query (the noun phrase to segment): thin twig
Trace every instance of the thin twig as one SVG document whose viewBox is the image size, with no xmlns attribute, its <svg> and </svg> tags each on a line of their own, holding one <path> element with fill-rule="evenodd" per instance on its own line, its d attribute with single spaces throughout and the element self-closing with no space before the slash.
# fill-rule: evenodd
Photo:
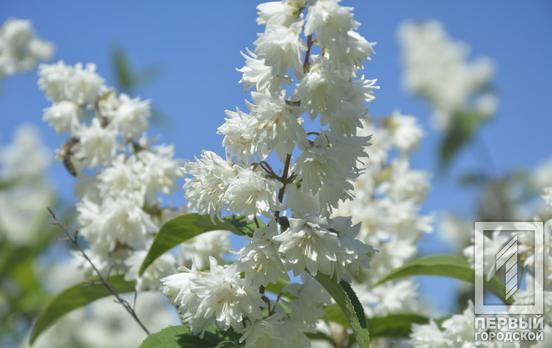
<svg viewBox="0 0 552 348">
<path fill-rule="evenodd" d="M 151 334 L 139 318 L 136 313 L 132 307 L 126 300 L 122 298 L 118 292 L 110 282 L 105 278 L 92 261 L 78 242 L 77 237 L 78 232 L 76 232 L 74 236 L 68 231 L 67 227 L 60 222 L 59 221 L 53 211 L 49 207 L 48 210 L 52 224 L 59 227 L 65 234 L 76 248 L 78 249 L 81 254 L 90 265 L 95 273 L 96 273 L 103 286 L 115 297 L 116 302 L 122 305 L 125 309 L 138 324 L 147 335 Z"/>
<path fill-rule="evenodd" d="M 289 180 L 289 173 L 291 162 L 291 154 L 287 154 L 285 161 L 285 163 L 282 176 L 282 186 L 279 191 L 278 194 L 278 198 L 279 204 L 283 202 L 286 186 L 288 184 Z M 275 216 L 277 223 L 279 219 L 280 212 L 278 209 L 275 213 Z"/>
<path fill-rule="evenodd" d="M 310 67 L 310 56 L 312 47 L 314 43 L 313 37 L 312 34 L 307 36 L 307 50 L 304 58 L 303 67 L 303 72 L 306 73 L 309 71 Z"/>
</svg>

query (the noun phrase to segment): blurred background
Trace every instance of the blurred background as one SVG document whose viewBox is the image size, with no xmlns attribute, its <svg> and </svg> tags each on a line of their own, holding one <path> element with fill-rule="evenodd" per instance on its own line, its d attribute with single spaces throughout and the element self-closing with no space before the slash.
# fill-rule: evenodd
<svg viewBox="0 0 552 348">
<path fill-rule="evenodd" d="M 491 186 L 509 197 L 510 189 L 503 179 L 513 173 L 531 174 L 552 156 L 552 149 L 548 146 L 552 121 L 549 112 L 549 99 L 552 95 L 552 46 L 552 2 L 545 0 L 478 1 L 394 0 L 380 2 L 364 1 L 343 1 L 355 9 L 355 17 L 362 25 L 359 31 L 370 41 L 377 42 L 375 57 L 366 66 L 365 74 L 369 78 L 377 78 L 381 88 L 369 108 L 373 117 L 386 116 L 396 109 L 418 117 L 426 135 L 412 159 L 412 167 L 432 172 L 431 189 L 422 212 L 436 214 L 435 232 L 420 240 L 420 254 L 433 254 L 457 251 L 459 246 L 447 241 L 439 231 L 442 212 L 451 212 L 471 223 L 476 216 L 481 216 L 481 205 Z M 60 59 L 69 64 L 93 62 L 108 82 L 132 95 L 152 100 L 156 112 L 153 134 L 158 134 L 163 142 L 175 145 L 177 158 L 191 159 L 206 148 L 222 154 L 221 137 L 215 133 L 224 118 L 224 110 L 243 106 L 248 94 L 238 83 L 241 74 L 235 70 L 244 64 L 240 52 L 251 46 L 259 29 L 255 22 L 257 1 L 244 0 L 139 2 L 133 1 L 18 1 L 0 0 L 0 23 L 11 17 L 31 20 L 38 34 L 54 44 L 56 49 L 53 61 Z M 495 116 L 478 130 L 478 135 L 458 151 L 447 170 L 439 169 L 439 148 L 444 135 L 432 127 L 430 105 L 405 91 L 397 35 L 397 27 L 406 19 L 418 21 L 434 19 L 440 21 L 453 39 L 465 42 L 471 47 L 470 57 L 486 56 L 494 61 L 497 70 L 491 86 L 500 102 Z M 61 139 L 41 120 L 42 109 L 49 105 L 38 88 L 36 70 L 0 80 L 0 147 L 10 143 L 17 128 L 24 122 L 34 126 L 51 152 L 61 145 Z M 419 279 L 423 296 L 441 314 L 451 313 L 457 309 L 458 284 L 452 280 L 423 277 Z M 47 179 L 67 206 L 73 202 L 73 179 L 58 162 L 47 168 Z M 475 184 L 469 179 L 482 172 L 493 177 L 483 185 Z M 467 240 L 472 231 L 466 228 Z M 178 203 L 182 195 L 174 198 Z"/>
</svg>

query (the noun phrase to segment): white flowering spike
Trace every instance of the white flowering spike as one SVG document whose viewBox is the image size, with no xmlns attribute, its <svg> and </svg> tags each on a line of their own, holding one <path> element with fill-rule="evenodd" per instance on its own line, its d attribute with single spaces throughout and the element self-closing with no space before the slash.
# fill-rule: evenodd
<svg viewBox="0 0 552 348">
<path fill-rule="evenodd" d="M 48 60 L 53 54 L 54 49 L 51 44 L 37 37 L 30 21 L 21 19 L 9 18 L 0 27 L 0 78 L 33 69 L 39 61 Z"/>
<path fill-rule="evenodd" d="M 128 279 L 136 280 L 137 291 L 158 288 L 159 278 L 173 272 L 175 265 L 174 257 L 165 256 L 152 265 L 143 276 L 138 277 L 137 272 L 147 248 L 152 242 L 155 233 L 164 221 L 167 210 L 163 202 L 173 191 L 177 180 L 181 175 L 181 162 L 174 159 L 174 148 L 168 145 L 151 145 L 145 133 L 148 127 L 148 120 L 151 114 L 149 102 L 119 94 L 104 84 L 104 80 L 97 74 L 93 64 L 70 66 L 60 62 L 53 65 L 41 65 L 39 71 L 39 85 L 53 105 L 45 110 L 44 118 L 57 132 L 70 132 L 70 137 L 57 153 L 70 173 L 77 178 L 77 195 L 81 200 L 77 205 L 79 230 L 89 246 L 86 251 L 100 271 L 122 274 Z M 89 265 L 84 264 L 82 268 L 91 271 Z"/>
<path fill-rule="evenodd" d="M 316 296 L 323 292 L 305 272 L 315 275 L 321 273 L 339 280 L 351 281 L 355 277 L 362 276 L 373 250 L 361 240 L 360 226 L 355 225 L 349 215 L 331 217 L 333 211 L 353 198 L 354 183 L 368 165 L 366 160 L 371 131 L 366 103 L 374 100 L 375 80 L 366 79 L 359 71 L 373 52 L 373 45 L 355 31 L 359 25 L 353 20 L 351 8 L 342 6 L 335 0 L 286 0 L 259 4 L 257 23 L 266 26 L 255 42 L 255 50 L 244 53 L 245 65 L 239 70 L 242 74 L 240 82 L 245 88 L 252 90 L 247 112 L 239 109 L 227 110 L 225 122 L 217 129 L 223 138 L 226 159 L 207 151 L 183 168 L 188 176 L 184 188 L 189 208 L 199 213 L 222 216 L 229 214 L 243 215 L 258 223 L 248 244 L 240 249 L 232 266 L 226 267 L 224 277 L 230 277 L 258 291 L 254 299 L 262 298 L 264 311 L 257 319 L 249 317 L 237 327 L 234 320 L 241 317 L 230 312 L 238 303 L 228 305 L 228 311 L 218 317 L 200 307 L 200 303 L 208 303 L 216 308 L 214 290 L 220 286 L 214 277 L 221 272 L 219 268 L 206 272 L 191 271 L 166 278 L 165 288 L 196 333 L 215 321 L 221 328 L 230 326 L 241 333 L 247 347 L 303 347 L 309 345 L 305 333 L 312 330 L 329 300 Z M 263 295 L 268 285 L 289 279 L 290 271 L 303 277 L 303 284 L 289 285 L 295 297 L 283 306 Z M 400 131 L 401 145 L 414 147 L 418 140 L 410 130 L 403 127 Z M 410 195 L 410 183 L 414 178 L 396 189 Z M 185 246 L 191 255 L 186 261 L 188 266 L 195 252 L 192 246 Z M 417 221 L 415 216 L 405 214 L 404 220 Z M 241 297 L 230 294 L 226 298 L 243 301 Z M 208 278 L 210 289 L 202 287 Z M 304 122 L 307 116 L 315 122 Z M 389 147 L 382 147 L 385 154 Z"/>
<path fill-rule="evenodd" d="M 433 118 L 434 123 L 438 129 L 447 129 L 450 125 L 457 112 L 463 111 L 466 107 L 475 110 L 484 118 L 493 114 L 496 110 L 497 102 L 495 96 L 484 90 L 490 83 L 494 73 L 494 64 L 489 58 L 480 58 L 471 62 L 466 61 L 470 49 L 466 44 L 454 41 L 450 38 L 441 24 L 435 20 L 421 23 L 407 22 L 403 23 L 399 29 L 398 34 L 403 53 L 404 77 L 404 85 L 410 92 L 428 99 L 434 109 Z"/>
</svg>

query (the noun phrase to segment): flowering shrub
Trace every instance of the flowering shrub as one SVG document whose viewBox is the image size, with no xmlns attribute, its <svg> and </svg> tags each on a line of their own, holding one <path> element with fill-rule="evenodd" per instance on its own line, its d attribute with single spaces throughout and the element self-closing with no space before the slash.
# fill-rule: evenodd
<svg viewBox="0 0 552 348">
<path fill-rule="evenodd" d="M 126 347 L 354 347 L 380 346 L 447 347 L 501 346 L 494 343 L 473 343 L 475 318 L 471 300 L 460 314 L 438 319 L 422 301 L 411 275 L 439 275 L 469 281 L 474 272 L 484 272 L 487 280 L 496 280 L 494 267 L 473 270 L 474 246 L 466 236 L 472 228 L 466 220 L 449 213 L 441 219 L 440 231 L 456 244 L 458 255 L 418 256 L 417 243 L 424 234 L 433 232 L 435 215 L 422 213 L 421 206 L 430 187 L 430 173 L 412 167 L 410 157 L 425 136 L 416 118 L 397 109 L 376 119 L 367 109 L 379 90 L 376 79 L 364 77 L 376 44 L 365 39 L 351 7 L 343 6 L 339 0 L 284 0 L 259 4 L 257 22 L 263 29 L 250 49 L 243 51 L 240 85 L 251 93 L 245 109 L 229 109 L 217 133 L 223 137 L 224 156 L 206 149 L 191 162 L 176 158 L 174 146 L 156 142 L 148 132 L 153 111 L 150 101 L 129 96 L 106 84 L 93 64 L 40 64 L 38 85 L 51 104 L 43 112 L 43 120 L 64 138 L 56 157 L 76 180 L 76 232 L 49 209 L 52 224 L 62 230 L 74 248 L 69 267 L 59 264 L 44 273 L 62 283 L 77 283 L 59 292 L 37 316 L 28 343 L 35 346 Z M 445 170 L 457 151 L 475 136 L 480 126 L 496 112 L 497 99 L 489 88 L 495 71 L 491 60 L 484 58 L 469 62 L 467 45 L 453 41 L 438 22 L 404 23 L 397 31 L 403 52 L 406 89 L 429 103 L 437 130 L 442 133 L 440 161 Z M 41 180 L 47 156 L 27 127 L 17 134 L 14 146 L 0 150 L 0 186 L 0 204 L 8 206 L 16 189 L 36 194 L 35 206 L 14 206 L 0 211 L 0 241 L 20 245 L 28 243 L 33 234 L 22 228 L 51 203 L 52 193 Z M 52 55 L 52 46 L 36 37 L 28 21 L 9 19 L 0 30 L 0 77 L 27 70 Z M 541 203 L 536 210 L 507 195 L 502 186 L 525 192 L 524 180 L 488 176 L 477 182 L 486 194 L 500 195 L 513 209 L 499 211 L 484 203 L 477 217 L 524 218 L 546 219 Z M 539 193 L 530 197 L 552 206 L 552 182 L 548 180 L 550 167 L 545 166 L 530 180 Z M 534 249 L 531 240 L 520 240 L 521 258 L 530 275 Z M 503 246 L 504 237 L 485 238 L 491 252 Z M 176 207 L 171 199 L 182 187 L 186 205 Z M 525 303 L 531 295 L 523 290 L 513 298 L 515 304 Z M 231 234 L 245 241 L 240 249 L 231 250 Z M 173 326 L 168 306 L 176 308 L 181 322 Z M 86 313 L 72 311 L 97 300 Z M 552 318 L 546 316 L 544 332 L 551 332 Z M 546 290 L 546 308 L 552 308 L 552 298 Z M 36 157 L 26 162 L 22 153 L 30 152 Z M 552 261 L 548 244 L 544 245 L 546 258 Z M 79 330 L 82 321 L 95 330 Z M 113 295 L 115 304 L 100 299 Z"/>
</svg>

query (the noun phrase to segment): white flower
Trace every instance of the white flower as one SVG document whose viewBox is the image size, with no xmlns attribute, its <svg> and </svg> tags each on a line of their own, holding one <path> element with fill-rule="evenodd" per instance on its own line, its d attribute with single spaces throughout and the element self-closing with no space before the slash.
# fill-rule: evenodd
<svg viewBox="0 0 552 348">
<path fill-rule="evenodd" d="M 220 260 L 230 251 L 230 232 L 220 230 L 216 230 L 201 234 L 186 242 L 181 244 L 180 259 L 184 264 L 190 267 L 194 264 L 198 269 L 203 270 L 208 266 L 210 257 Z"/>
<path fill-rule="evenodd" d="M 43 120 L 49 123 L 58 133 L 67 132 L 72 132 L 79 127 L 79 119 L 83 113 L 82 109 L 76 104 L 70 101 L 61 101 L 44 110 Z"/>
<path fill-rule="evenodd" d="M 315 275 L 319 272 L 332 276 L 335 271 L 335 264 L 337 261 L 337 253 L 340 247 L 337 233 L 333 232 L 322 226 L 319 223 L 301 219 L 290 218 L 289 221 L 290 227 L 281 234 L 273 237 L 274 240 L 280 243 L 279 251 L 282 255 L 287 265 L 293 270 L 296 275 L 300 274 L 307 270 L 312 274 Z"/>
<path fill-rule="evenodd" d="M 243 168 L 239 168 L 237 175 L 230 183 L 224 197 L 229 209 L 234 212 L 247 216 L 251 216 L 269 211 L 278 206 L 277 193 L 281 185 L 279 182 L 268 178 L 262 172 L 258 172 L 250 169 Z"/>
<path fill-rule="evenodd" d="M 303 152 L 296 161 L 297 182 L 301 184 L 301 190 L 309 191 L 314 195 L 318 194 L 322 206 L 328 210 L 336 206 L 340 199 L 346 200 L 352 198 L 351 192 L 354 188 L 353 181 L 360 174 L 358 158 L 366 156 L 365 150 L 368 143 L 368 138 L 355 136 L 335 136 L 330 133 L 322 133 L 313 141 L 303 146 Z"/>
<path fill-rule="evenodd" d="M 306 48 L 299 35 L 301 28 L 301 21 L 288 27 L 287 26 L 274 24 L 267 27 L 265 32 L 259 35 L 255 42 L 257 55 L 260 59 L 264 59 L 266 65 L 271 67 L 274 74 L 280 76 L 286 76 L 290 67 L 296 71 L 302 71 L 302 64 L 303 54 Z"/>
<path fill-rule="evenodd" d="M 369 289 L 367 284 L 363 284 L 353 283 L 353 287 L 365 309 L 365 312 L 368 317 L 381 316 L 385 316 L 391 313 L 404 313 L 409 312 L 416 313 L 422 311 L 419 305 L 418 290 L 418 286 L 414 281 L 408 280 L 385 283 Z"/>
<path fill-rule="evenodd" d="M 8 18 L 0 28 L 0 79 L 7 75 L 11 75 L 33 69 L 40 60 L 47 60 L 53 55 L 53 46 L 49 43 L 37 37 L 30 21 L 12 18 Z"/>
<path fill-rule="evenodd" d="M 243 161 L 247 161 L 254 153 L 255 149 L 255 137 L 254 130 L 255 119 L 246 113 L 238 109 L 235 110 L 237 111 L 225 110 L 226 115 L 229 116 L 225 119 L 225 123 L 218 128 L 218 133 L 224 136 L 223 143 L 228 156 L 231 156 Z"/>
<path fill-rule="evenodd" d="M 245 65 L 241 68 L 237 70 L 243 74 L 240 82 L 245 88 L 249 89 L 254 88 L 258 91 L 269 91 L 273 93 L 277 92 L 281 89 L 281 85 L 285 83 L 290 83 L 291 81 L 290 77 L 286 75 L 280 76 L 274 74 L 272 67 L 265 65 L 265 59 L 259 59 L 255 53 L 248 50 L 241 54 L 245 60 Z"/>
<path fill-rule="evenodd" d="M 113 121 L 118 130 L 127 138 L 133 138 L 138 136 L 144 132 L 148 126 L 148 121 L 151 115 L 150 102 L 147 100 L 141 100 L 137 98 L 133 99 L 124 94 L 120 96 L 119 104 L 116 110 L 110 115 L 113 119 Z"/>
<path fill-rule="evenodd" d="M 165 277 L 173 273 L 176 269 L 176 261 L 173 255 L 166 253 L 159 257 L 150 265 L 148 267 L 142 276 L 138 275 L 139 270 L 146 256 L 147 252 L 146 250 L 141 250 L 133 253 L 125 262 L 128 268 L 128 270 L 125 276 L 125 280 L 136 280 L 136 287 L 137 291 L 157 291 L 160 287 L 160 280 Z"/>
<path fill-rule="evenodd" d="M 465 342 L 473 342 L 475 332 L 474 321 L 474 310 L 473 303 L 470 301 L 465 311 L 461 314 L 457 314 L 443 322 L 442 327 L 444 328 L 445 336 L 451 343 L 450 347 L 464 347 Z"/>
<path fill-rule="evenodd" d="M 200 213 L 205 214 L 214 215 L 218 214 L 224 205 L 224 197 L 232 179 L 236 176 L 236 171 L 229 163 L 221 158 L 215 153 L 208 151 L 204 151 L 199 159 L 194 162 L 190 162 L 185 165 L 184 171 L 193 177 L 185 180 L 184 190 L 190 208 Z"/>
<path fill-rule="evenodd" d="M 257 20 L 257 24 L 269 26 L 274 25 L 281 25 L 288 26 L 296 20 L 301 9 L 306 6 L 307 0 L 284 0 L 282 1 L 273 1 L 259 4 L 257 7 L 258 16 Z"/>
<path fill-rule="evenodd" d="M 252 157 L 264 160 L 275 150 L 282 162 L 287 154 L 291 153 L 299 139 L 305 138 L 299 117 L 300 109 L 286 103 L 283 96 L 272 96 L 268 92 L 260 93 L 253 91 L 252 95 L 254 103 L 247 103 L 251 111 L 251 116 L 238 109 L 234 112 L 226 109 L 227 118 L 222 126 L 218 128 L 218 133 L 224 135 L 223 143 L 228 154 L 243 161 L 247 162 Z"/>
<path fill-rule="evenodd" d="M 441 331 L 432 319 L 429 324 L 425 325 L 413 324 L 412 329 L 410 336 L 410 342 L 414 348 L 428 348 L 445 347 L 449 345 L 449 341 L 445 337 L 442 331 Z"/>
<path fill-rule="evenodd" d="M 305 35 L 317 34 L 315 35 L 320 42 L 322 47 L 331 48 L 333 44 L 343 41 L 349 31 L 359 26 L 358 22 L 354 21 L 351 7 L 346 7 L 340 6 L 338 0 L 319 0 L 309 7 L 305 25 Z"/>
<path fill-rule="evenodd" d="M 145 192 L 148 197 L 154 197 L 157 193 L 169 194 L 172 190 L 175 184 L 176 180 L 182 176 L 182 171 L 180 167 L 180 162 L 174 159 L 174 147 L 166 145 L 159 145 L 143 151 L 139 151 L 136 155 L 139 165 L 140 177 L 145 188 Z"/>
<path fill-rule="evenodd" d="M 103 79 L 95 72 L 96 68 L 94 64 L 88 64 L 85 66 L 79 63 L 73 66 L 67 66 L 61 61 L 56 64 L 48 65 L 40 64 L 39 71 L 40 77 L 38 83 L 41 89 L 44 90 L 48 98 L 53 102 L 68 101 L 72 101 L 80 105 L 93 105 L 97 100 L 106 90 Z"/>
<path fill-rule="evenodd" d="M 257 321 L 252 324 L 247 326 L 243 335 L 239 341 L 246 341 L 245 348 L 252 348 L 261 347 L 266 348 L 301 348 L 310 346 L 310 342 L 302 329 L 303 325 L 292 317 L 291 319 L 281 314 L 275 314 L 267 318 Z"/>
<path fill-rule="evenodd" d="M 337 130 L 352 134 L 356 127 L 361 127 L 361 123 L 360 119 L 366 115 L 367 110 L 364 104 L 375 99 L 373 91 L 379 88 L 375 84 L 377 80 L 367 80 L 362 77 L 351 82 L 351 76 L 344 76 L 334 69 L 327 59 L 323 58 L 313 62 L 308 73 L 304 76 L 297 90 L 297 95 L 301 100 L 304 106 L 314 119 L 319 113 L 322 125 L 329 124 Z"/>
<path fill-rule="evenodd" d="M 15 180 L 28 179 L 33 177 L 42 176 L 50 162 L 50 152 L 42 143 L 40 135 L 34 125 L 24 124 L 17 128 L 13 137 L 12 143 L 0 149 L 0 180 Z"/>
<path fill-rule="evenodd" d="M 106 168 L 97 175 L 98 181 L 97 186 L 102 197 L 111 197 L 115 198 L 119 196 L 129 194 L 133 192 L 139 192 L 142 190 L 143 184 L 139 178 L 135 159 L 133 158 L 126 159 L 124 156 L 120 155 Z"/>
<path fill-rule="evenodd" d="M 384 182 L 380 187 L 378 191 L 387 193 L 395 200 L 399 201 L 404 200 L 412 200 L 419 202 L 425 197 L 429 187 L 429 178 L 427 173 L 423 171 L 418 171 L 410 169 L 407 158 L 396 158 L 390 166 L 391 174 L 389 181 Z"/>
<path fill-rule="evenodd" d="M 241 278 L 239 273 L 234 265 L 228 266 L 219 266 L 214 258 L 210 258 L 210 272 L 199 272 L 192 270 L 186 270 L 182 273 L 169 276 L 162 280 L 165 291 L 179 305 L 184 321 L 190 321 L 193 333 L 202 332 L 210 321 L 214 320 L 221 329 L 241 328 L 246 317 L 250 322 L 261 318 L 260 308 L 264 305 L 257 290 Z"/>
<path fill-rule="evenodd" d="M 418 23 L 406 22 L 401 25 L 398 34 L 403 52 L 403 64 L 405 68 L 404 84 L 409 91 L 427 98 L 434 108 L 433 120 L 438 129 L 447 129 L 458 111 L 473 109 L 481 111 L 481 117 L 489 117 L 488 112 L 493 112 L 496 108 L 496 100 L 490 103 L 484 100 L 478 105 L 476 96 L 487 95 L 483 90 L 485 86 L 489 84 L 494 72 L 493 63 L 485 57 L 471 62 L 466 61 L 470 49 L 466 44 L 454 41 L 449 37 L 440 23 L 435 21 Z"/>
<path fill-rule="evenodd" d="M 279 244 L 272 240 L 276 232 L 277 224 L 273 222 L 267 226 L 256 230 L 249 244 L 240 250 L 238 254 L 239 258 L 238 269 L 244 272 L 246 280 L 250 282 L 255 286 L 266 285 L 270 283 L 274 283 L 281 279 L 288 279 L 287 273 L 278 251 Z"/>
<path fill-rule="evenodd" d="M 93 247 L 99 248 L 108 251 L 113 251 L 119 244 L 133 247 L 144 248 L 147 239 L 150 234 L 157 231 L 157 227 L 152 220 L 151 217 L 142 210 L 142 202 L 135 197 L 129 196 L 122 196 L 115 199 L 108 198 L 99 205 L 92 202 L 85 198 L 77 206 L 82 235 L 86 237 Z"/>
<path fill-rule="evenodd" d="M 76 134 L 79 140 L 78 146 L 75 154 L 77 158 L 88 166 L 94 166 L 107 163 L 113 158 L 116 152 L 116 141 L 117 131 L 110 127 L 104 127 L 103 128 L 98 118 L 94 118 L 90 126 L 79 128 Z"/>
<path fill-rule="evenodd" d="M 396 109 L 386 122 L 387 127 L 389 128 L 393 143 L 400 151 L 409 151 L 415 148 L 419 143 L 423 136 L 423 132 L 414 116 L 400 114 L 402 113 Z"/>
<path fill-rule="evenodd" d="M 304 131 L 301 126 L 301 122 L 298 117 L 301 112 L 297 107 L 287 104 L 284 99 L 284 94 L 280 97 L 276 97 L 266 93 L 261 93 L 253 92 L 252 95 L 254 103 L 247 103 L 252 112 L 253 122 L 251 122 L 251 131 L 254 135 L 253 142 L 253 151 L 257 153 L 260 158 L 264 160 L 274 149 L 282 160 L 291 153 L 298 140 L 304 138 Z"/>
<path fill-rule="evenodd" d="M 283 290 L 284 292 L 296 297 L 289 305 L 293 313 L 293 317 L 303 322 L 312 328 L 323 315 L 325 306 L 331 303 L 331 299 L 327 291 L 311 276 L 305 273 L 301 274 L 302 284 L 294 283 L 288 284 Z"/>
</svg>

